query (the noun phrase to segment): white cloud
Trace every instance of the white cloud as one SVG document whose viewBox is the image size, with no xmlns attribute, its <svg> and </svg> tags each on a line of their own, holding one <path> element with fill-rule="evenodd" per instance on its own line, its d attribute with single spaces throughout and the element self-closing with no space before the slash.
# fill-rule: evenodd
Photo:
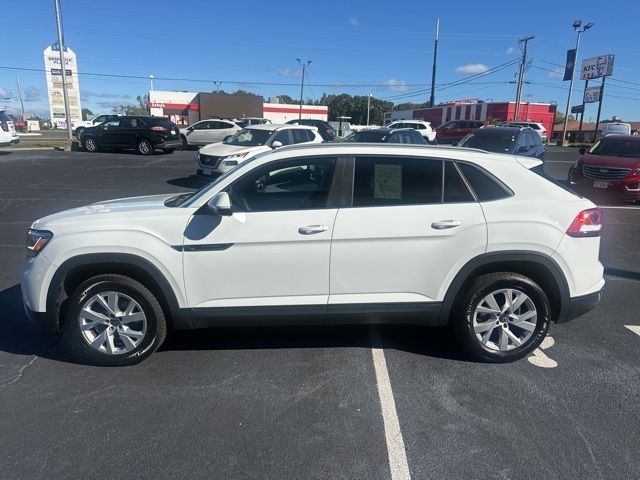
<svg viewBox="0 0 640 480">
<path fill-rule="evenodd" d="M 3 98 L 7 97 L 11 97 L 11 91 L 2 87 L 0 87 L 0 97 Z"/>
<path fill-rule="evenodd" d="M 350 24 L 354 27 L 358 27 L 360 24 L 358 19 L 351 17 L 349 17 L 348 20 Z"/>
<path fill-rule="evenodd" d="M 506 51 L 505 53 L 508 55 L 511 55 L 515 53 L 515 48 L 513 47 L 509 47 Z"/>
<path fill-rule="evenodd" d="M 132 97 L 126 94 L 118 94 L 107 92 L 98 92 L 90 90 L 83 89 L 81 92 L 81 96 L 83 99 L 87 99 L 95 97 L 96 98 L 118 98 L 127 99 Z"/>
<path fill-rule="evenodd" d="M 290 68 L 281 68 L 280 70 L 279 68 L 279 73 L 281 76 L 288 77 L 292 77 L 301 78 L 301 71 L 289 69 Z"/>
<path fill-rule="evenodd" d="M 41 98 L 41 91 L 38 87 L 32 86 L 27 86 L 24 91 L 24 101 L 27 102 L 36 102 L 40 100 Z"/>
<path fill-rule="evenodd" d="M 556 68 L 553 72 L 549 72 L 548 75 L 549 78 L 559 79 L 564 77 L 564 69 L 562 68 Z"/>
<path fill-rule="evenodd" d="M 127 103 L 120 102 L 116 101 L 99 101 L 101 102 L 96 102 L 96 106 L 97 105 L 101 108 L 106 110 L 109 109 L 114 109 L 122 105 L 127 105 L 134 106 Z"/>
<path fill-rule="evenodd" d="M 391 79 L 387 79 L 381 82 L 381 86 L 387 88 L 392 91 L 403 92 L 407 91 L 408 89 L 404 80 Z"/>
<path fill-rule="evenodd" d="M 456 68 L 456 72 L 466 74 L 473 74 L 484 73 L 490 69 L 486 65 L 479 63 L 474 64 L 469 64 L 461 66 Z"/>
</svg>

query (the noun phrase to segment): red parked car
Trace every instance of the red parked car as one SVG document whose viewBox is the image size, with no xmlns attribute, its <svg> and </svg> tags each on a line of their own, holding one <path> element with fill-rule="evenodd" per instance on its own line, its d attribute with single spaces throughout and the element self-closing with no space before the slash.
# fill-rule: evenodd
<svg viewBox="0 0 640 480">
<path fill-rule="evenodd" d="M 471 120 L 455 120 L 443 124 L 436 128 L 436 139 L 439 144 L 454 144 L 458 142 L 473 131 L 484 126 L 487 122 Z"/>
<path fill-rule="evenodd" d="M 572 185 L 595 191 L 609 192 L 624 200 L 640 201 L 640 136 L 624 135 L 611 135 L 603 138 L 588 150 L 583 148 L 579 150 L 580 156 L 569 170 L 568 179 Z"/>
</svg>

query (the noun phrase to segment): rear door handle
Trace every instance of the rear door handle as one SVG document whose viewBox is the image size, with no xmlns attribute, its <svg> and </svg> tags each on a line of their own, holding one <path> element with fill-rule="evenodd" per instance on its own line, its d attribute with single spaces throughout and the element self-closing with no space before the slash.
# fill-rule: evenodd
<svg viewBox="0 0 640 480">
<path fill-rule="evenodd" d="M 329 225 L 309 225 L 307 226 L 299 227 L 298 232 L 303 235 L 309 235 L 319 233 L 321 233 L 328 230 L 329 229 Z"/>
<path fill-rule="evenodd" d="M 431 225 L 432 228 L 438 230 L 442 230 L 456 227 L 461 225 L 463 223 L 459 220 L 442 220 L 434 222 Z"/>
</svg>

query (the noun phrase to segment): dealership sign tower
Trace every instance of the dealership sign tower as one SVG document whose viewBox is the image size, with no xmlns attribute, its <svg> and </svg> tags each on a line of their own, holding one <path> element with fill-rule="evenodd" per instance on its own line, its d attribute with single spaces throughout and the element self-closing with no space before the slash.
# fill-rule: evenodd
<svg viewBox="0 0 640 480">
<path fill-rule="evenodd" d="M 60 62 L 60 57 L 59 44 L 55 43 L 44 50 L 44 59 L 51 123 L 59 128 L 66 127 L 66 116 L 65 111 L 62 78 L 62 72 Z M 70 48 L 65 47 L 64 53 L 66 78 L 68 94 L 71 122 L 73 124 L 82 120 L 80 99 L 79 82 L 76 59 L 76 55 Z"/>
</svg>

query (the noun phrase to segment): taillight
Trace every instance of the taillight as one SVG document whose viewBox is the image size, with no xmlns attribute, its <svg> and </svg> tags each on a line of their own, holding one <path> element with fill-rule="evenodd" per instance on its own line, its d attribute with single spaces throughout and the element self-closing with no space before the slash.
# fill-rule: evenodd
<svg viewBox="0 0 640 480">
<path fill-rule="evenodd" d="M 160 126 L 153 126 L 149 128 L 151 131 L 160 132 L 165 132 L 168 130 L 164 127 Z"/>
<path fill-rule="evenodd" d="M 1 123 L 0 121 L 0 125 L 3 131 L 8 132 L 9 130 L 8 122 L 6 121 L 2 121 Z"/>
<path fill-rule="evenodd" d="M 599 237 L 602 227 L 602 211 L 598 208 L 594 208 L 581 211 L 575 218 L 565 233 L 573 238 L 592 237 Z"/>
</svg>

